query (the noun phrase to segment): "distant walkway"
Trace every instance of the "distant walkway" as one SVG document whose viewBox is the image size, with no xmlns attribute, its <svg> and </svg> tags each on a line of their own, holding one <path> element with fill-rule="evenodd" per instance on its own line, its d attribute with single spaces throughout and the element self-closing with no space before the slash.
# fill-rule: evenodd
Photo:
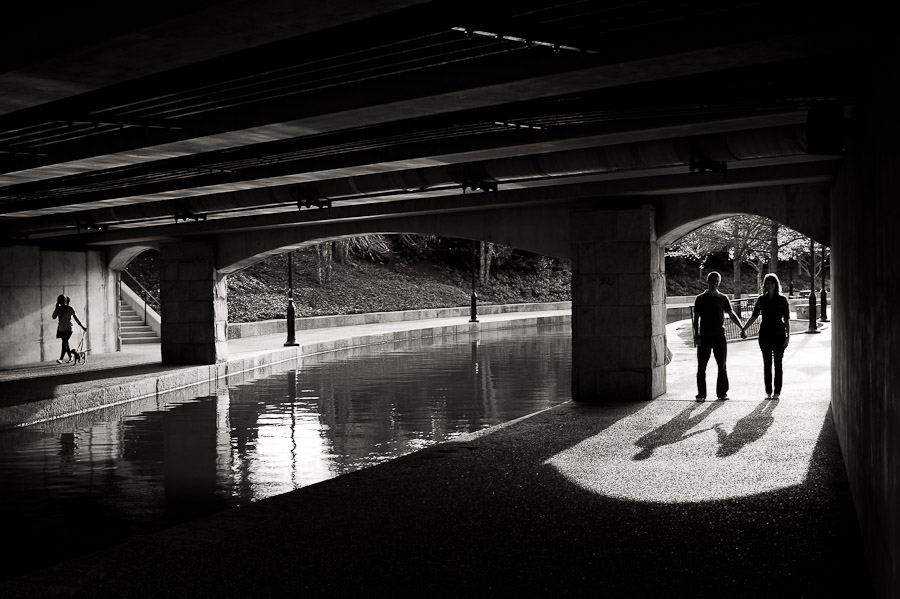
<svg viewBox="0 0 900 599">
<path fill-rule="evenodd" d="M 433 597 L 556 596 L 762 598 L 870 597 L 863 550 L 830 411 L 830 328 L 816 335 L 795 334 L 787 351 L 784 398 L 778 402 L 763 399 L 761 359 L 755 340 L 729 344 L 730 401 L 695 403 L 695 353 L 676 333 L 685 322 L 669 324 L 668 337 L 674 358 L 667 368 L 668 393 L 654 401 L 582 405 L 571 402 L 375 466 L 141 538 L 0 585 L 3 599 L 67 597 L 104 598 L 349 596 L 369 596 L 384 592 Z"/>
</svg>

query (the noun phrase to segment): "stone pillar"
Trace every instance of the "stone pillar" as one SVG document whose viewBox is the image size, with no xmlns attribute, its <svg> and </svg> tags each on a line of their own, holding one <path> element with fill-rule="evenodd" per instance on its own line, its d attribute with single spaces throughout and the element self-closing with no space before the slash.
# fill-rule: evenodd
<svg viewBox="0 0 900 599">
<path fill-rule="evenodd" d="M 161 338 L 162 363 L 167 364 L 212 364 L 226 360 L 228 355 L 226 333 L 227 313 L 225 277 L 217 272 L 215 265 L 215 251 L 212 242 L 176 242 L 160 244 L 160 288 L 162 309 Z"/>
<path fill-rule="evenodd" d="M 666 392 L 665 290 L 664 263 L 655 233 L 655 212 L 650 206 L 637 209 L 612 210 L 576 209 L 571 214 L 572 250 L 572 332 L 573 338 L 572 389 L 573 399 L 586 402 L 650 400 Z"/>
</svg>

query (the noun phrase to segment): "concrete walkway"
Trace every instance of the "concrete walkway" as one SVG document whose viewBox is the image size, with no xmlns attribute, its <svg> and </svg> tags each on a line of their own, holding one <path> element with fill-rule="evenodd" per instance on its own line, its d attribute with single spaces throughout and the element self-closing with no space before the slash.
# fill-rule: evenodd
<svg viewBox="0 0 900 599">
<path fill-rule="evenodd" d="M 785 358 L 786 381 L 781 402 L 764 400 L 760 356 L 754 340 L 729 344 L 730 401 L 695 403 L 695 356 L 677 332 L 684 322 L 668 326 L 668 342 L 674 358 L 667 369 L 668 393 L 655 401 L 580 406 L 569 402 L 522 419 L 375 466 L 155 534 L 1 584 L 0 595 L 6 599 L 54 597 L 254 597 L 414 595 L 425 597 L 508 596 L 691 597 L 870 597 L 860 538 L 830 411 L 830 329 L 816 335 L 794 334 Z"/>
</svg>

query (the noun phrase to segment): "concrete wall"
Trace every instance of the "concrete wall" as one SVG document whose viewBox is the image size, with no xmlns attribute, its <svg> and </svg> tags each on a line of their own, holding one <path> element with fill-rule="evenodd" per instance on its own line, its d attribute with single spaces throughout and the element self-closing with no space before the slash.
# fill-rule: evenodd
<svg viewBox="0 0 900 599">
<path fill-rule="evenodd" d="M 896 232 L 900 221 L 900 125 L 897 108 L 900 97 L 900 79 L 894 74 L 900 53 L 895 43 L 866 54 L 872 58 L 868 92 L 862 97 L 832 200 L 832 288 L 834 292 L 831 319 L 833 324 L 832 371 L 832 404 L 834 419 L 866 547 L 877 597 L 900 598 L 900 312 L 895 299 L 900 295 L 900 235 Z"/>
<path fill-rule="evenodd" d="M 357 221 L 325 222 L 311 226 L 278 228 L 261 231 L 231 232 L 217 237 L 217 270 L 224 274 L 234 273 L 274 255 L 282 254 L 289 248 L 297 248 L 339 238 L 379 233 L 409 233 L 426 234 L 494 242 L 541 254 L 570 260 L 569 219 L 570 206 L 566 204 L 502 208 L 492 208 L 483 210 L 429 215 L 395 215 L 373 220 Z"/>
<path fill-rule="evenodd" d="M 388 322 L 411 321 L 438 318 L 467 317 L 471 315 L 470 306 L 384 312 L 295 318 L 295 331 Z M 229 323 L 227 327 L 227 338 L 233 339 L 287 332 L 287 322 L 285 318 L 246 323 Z M 512 313 L 517 312 L 534 312 L 571 309 L 571 301 L 519 304 L 478 304 L 477 315 Z"/>
<path fill-rule="evenodd" d="M 39 362 L 53 361 L 59 357 L 61 342 L 55 338 L 58 321 L 51 318 L 58 294 L 69 296 L 78 317 L 89 329 L 84 341 L 84 349 L 94 353 L 116 351 L 116 339 L 117 333 L 114 277 L 106 266 L 106 253 L 101 251 L 76 252 L 42 251 L 38 247 L 22 246 L 0 247 L 0 294 L 5 300 L 0 306 L 0 367 Z M 81 340 L 81 332 L 76 325 L 71 342 L 74 347 Z"/>
</svg>

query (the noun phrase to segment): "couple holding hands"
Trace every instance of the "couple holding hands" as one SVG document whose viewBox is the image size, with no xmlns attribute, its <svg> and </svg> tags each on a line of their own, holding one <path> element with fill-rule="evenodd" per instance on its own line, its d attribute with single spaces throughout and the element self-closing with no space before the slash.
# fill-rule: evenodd
<svg viewBox="0 0 900 599">
<path fill-rule="evenodd" d="M 739 315 L 733 311 L 730 300 L 718 290 L 722 277 L 716 272 L 710 272 L 707 278 L 708 289 L 696 297 L 693 313 L 693 331 L 698 359 L 697 385 L 698 389 L 697 401 L 704 401 L 707 395 L 706 380 L 706 369 L 711 353 L 715 358 L 718 368 L 716 395 L 719 400 L 726 400 L 729 387 L 726 368 L 727 348 L 724 323 L 725 313 L 741 330 L 741 337 L 747 339 L 746 331 L 758 318 L 762 318 L 758 339 L 763 356 L 765 389 L 768 399 L 779 399 L 782 385 L 782 359 L 790 338 L 790 313 L 787 298 L 781 294 L 781 284 L 776 274 L 770 273 L 765 276 L 763 284 L 765 292 L 757 300 L 752 313 L 746 323 L 742 323 Z M 773 384 L 773 365 L 774 369 L 774 389 Z"/>
</svg>

